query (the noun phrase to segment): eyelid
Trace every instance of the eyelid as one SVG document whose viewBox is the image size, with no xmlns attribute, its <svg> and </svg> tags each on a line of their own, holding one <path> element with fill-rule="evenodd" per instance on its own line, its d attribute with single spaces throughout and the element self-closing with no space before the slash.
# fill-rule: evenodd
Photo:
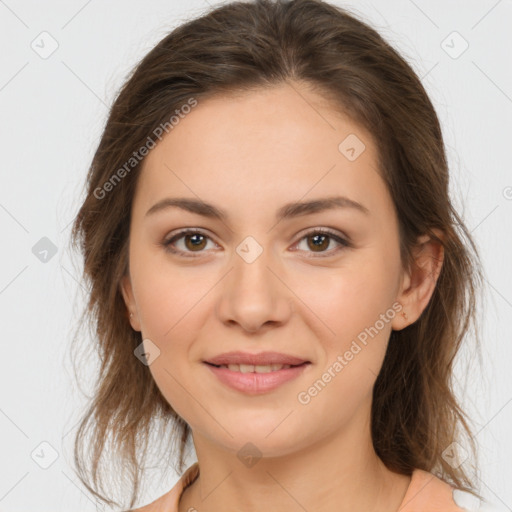
<svg viewBox="0 0 512 512">
<path fill-rule="evenodd" d="M 326 258 L 337 254 L 342 250 L 353 247 L 353 245 L 348 236 L 337 230 L 326 227 L 313 227 L 301 233 L 297 241 L 292 245 L 295 246 L 310 234 L 328 235 L 330 238 L 340 245 L 336 248 L 328 251 L 316 253 L 312 251 L 305 251 L 307 254 L 306 258 Z M 292 250 L 300 252 L 297 248 Z"/>
<path fill-rule="evenodd" d="M 305 257 L 316 258 L 329 257 L 343 249 L 353 247 L 353 245 L 348 236 L 341 232 L 327 227 L 314 227 L 300 233 L 297 240 L 293 243 L 292 247 L 297 245 L 310 234 L 315 234 L 326 235 L 340 245 L 336 248 L 328 251 L 318 253 L 307 251 L 301 251 L 297 249 L 292 249 L 292 251 L 310 253 Z M 164 240 L 161 244 L 168 252 L 186 257 L 198 257 L 209 251 L 199 251 L 195 253 L 192 251 L 184 251 L 171 249 L 171 244 L 180 239 L 188 234 L 199 234 L 204 236 L 217 245 L 218 245 L 210 235 L 201 228 L 184 228 L 168 236 Z"/>
<path fill-rule="evenodd" d="M 196 253 L 189 251 L 183 251 L 175 249 L 171 249 L 171 244 L 180 239 L 188 234 L 198 234 L 202 235 L 217 245 L 218 245 L 212 237 L 205 231 L 200 228 L 184 228 L 173 233 L 173 232 L 166 237 L 161 244 L 165 250 L 174 254 L 181 255 L 185 257 L 197 257 L 201 255 L 207 251 L 200 251 Z"/>
</svg>

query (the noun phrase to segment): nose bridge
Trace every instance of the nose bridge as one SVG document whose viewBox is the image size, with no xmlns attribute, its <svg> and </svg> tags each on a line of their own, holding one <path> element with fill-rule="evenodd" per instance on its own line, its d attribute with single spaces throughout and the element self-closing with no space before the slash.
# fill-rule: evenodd
<svg viewBox="0 0 512 512">
<path fill-rule="evenodd" d="M 235 294 L 239 294 L 248 291 L 252 292 L 252 295 L 259 294 L 267 295 L 272 298 L 276 282 L 274 284 L 275 277 L 269 269 L 272 265 L 271 251 L 268 246 L 264 247 L 254 236 L 249 235 L 242 240 L 236 248 L 236 254 L 233 259 L 234 266 L 232 278 L 231 279 Z"/>
<path fill-rule="evenodd" d="M 269 321 L 283 322 L 289 314 L 289 298 L 287 294 L 287 289 L 275 275 L 278 266 L 273 262 L 272 251 L 261 244 L 252 236 L 247 236 L 236 248 L 236 253 L 233 257 L 233 268 L 226 279 L 221 299 L 221 306 L 219 312 L 223 321 L 235 321 L 249 331 L 255 331 L 262 325 Z"/>
<path fill-rule="evenodd" d="M 267 268 L 272 265 L 271 260 L 271 252 L 269 248 L 262 245 L 252 236 L 248 236 L 236 247 L 236 255 L 234 258 L 235 269 L 233 278 L 237 281 L 251 285 L 254 290 L 260 285 L 266 289 L 273 284 L 264 281 L 269 281 L 272 273 Z"/>
</svg>

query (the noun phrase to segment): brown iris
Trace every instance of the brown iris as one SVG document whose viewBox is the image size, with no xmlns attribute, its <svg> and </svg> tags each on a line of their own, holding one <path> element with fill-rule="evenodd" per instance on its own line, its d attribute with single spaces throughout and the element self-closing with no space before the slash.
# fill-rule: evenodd
<svg viewBox="0 0 512 512">
<path fill-rule="evenodd" d="M 310 248 L 315 252 L 321 252 L 321 249 L 326 249 L 329 245 L 329 238 L 331 238 L 327 235 L 321 234 L 315 234 L 317 235 L 313 235 L 307 236 L 308 241 L 308 247 Z M 310 244 L 309 241 L 313 239 L 316 240 L 313 244 Z M 322 239 L 320 243 L 321 244 L 316 243 L 320 238 Z"/>
<path fill-rule="evenodd" d="M 188 234 L 184 236 L 185 241 L 185 245 L 189 250 L 193 250 L 197 249 L 199 250 L 203 249 L 206 243 L 206 237 L 201 234 L 196 233 L 194 234 Z"/>
</svg>

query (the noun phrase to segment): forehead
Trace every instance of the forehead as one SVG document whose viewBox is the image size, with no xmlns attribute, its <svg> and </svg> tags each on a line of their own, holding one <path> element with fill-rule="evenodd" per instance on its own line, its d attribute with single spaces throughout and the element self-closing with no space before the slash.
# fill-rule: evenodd
<svg viewBox="0 0 512 512">
<path fill-rule="evenodd" d="M 378 209 L 390 209 L 390 199 L 377 167 L 377 150 L 369 132 L 346 116 L 320 95 L 297 85 L 287 84 L 243 93 L 198 100 L 198 104 L 174 126 L 145 158 L 135 200 L 149 208 L 151 204 L 166 195 L 204 198 L 221 205 L 225 203 L 244 208 L 256 209 L 274 204 L 278 207 L 281 203 L 339 193 L 364 204 L 371 203 Z"/>
</svg>

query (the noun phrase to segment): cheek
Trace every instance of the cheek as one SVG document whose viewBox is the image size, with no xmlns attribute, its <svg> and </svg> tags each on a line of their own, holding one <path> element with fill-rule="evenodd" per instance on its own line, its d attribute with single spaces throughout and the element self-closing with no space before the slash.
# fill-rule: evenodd
<svg viewBox="0 0 512 512">
<path fill-rule="evenodd" d="M 131 272 L 143 336 L 150 338 L 154 337 L 164 342 L 183 339 L 179 330 L 197 313 L 197 307 L 207 292 L 215 283 L 211 274 L 208 270 L 200 270 L 196 267 L 177 266 L 171 262 L 169 257 L 159 248 L 157 253 L 142 252 L 133 255 Z"/>
<path fill-rule="evenodd" d="M 343 424 L 348 424 L 355 414 L 362 414 L 361 406 L 370 407 L 373 386 L 383 363 L 391 330 L 391 323 L 396 313 L 392 307 L 393 299 L 389 285 L 381 275 L 380 282 L 372 273 L 341 275 L 332 278 L 327 298 L 323 302 L 323 308 L 318 314 L 336 335 L 323 336 L 323 346 L 324 352 L 317 370 L 308 383 L 297 393 L 296 401 L 305 423 L 310 422 L 310 429 L 315 423 L 314 418 L 323 418 L 321 429 L 327 432 L 334 430 Z"/>
<path fill-rule="evenodd" d="M 339 348 L 375 324 L 388 311 L 388 316 L 393 313 L 392 306 L 396 296 L 397 269 L 389 266 L 385 261 L 393 261 L 384 256 L 373 254 L 369 251 L 366 255 L 353 253 L 341 267 L 329 269 L 317 269 L 305 272 L 295 280 L 291 287 L 302 300 L 296 303 L 311 309 L 309 315 L 304 314 L 303 318 L 311 318 L 311 327 L 316 324 L 317 335 L 325 340 L 329 340 L 329 345 Z M 387 330 L 391 329 L 386 322 Z M 382 329 L 380 322 L 377 328 Z M 319 326 L 323 326 L 321 331 L 318 330 Z"/>
<path fill-rule="evenodd" d="M 158 355 L 148 367 L 157 386 L 166 400 L 176 412 L 194 428 L 196 417 L 201 417 L 201 410 L 196 411 L 192 406 L 197 395 L 197 385 L 189 371 L 192 365 L 191 352 L 194 342 L 200 337 L 201 322 L 197 321 L 204 303 L 200 299 L 204 294 L 198 287 L 190 286 L 190 281 L 174 275 L 172 278 L 160 272 L 157 277 L 150 275 L 144 282 L 144 286 L 140 288 L 138 296 L 143 339 L 148 339 L 158 347 Z"/>
<path fill-rule="evenodd" d="M 336 269 L 329 273 L 324 282 L 318 279 L 302 289 L 302 298 L 329 329 L 323 329 L 323 354 L 317 371 L 309 389 L 303 389 L 303 400 L 298 400 L 300 404 L 311 403 L 308 411 L 322 414 L 330 408 L 333 421 L 346 421 L 354 412 L 360 403 L 369 397 L 385 356 L 393 319 L 397 313 L 392 307 L 395 300 L 395 282 L 397 278 L 397 268 L 391 268 L 387 262 L 396 261 L 370 250 L 364 257 L 361 253 L 345 267 Z"/>
<path fill-rule="evenodd" d="M 207 315 L 205 308 L 213 307 L 208 302 L 207 292 L 215 285 L 211 272 L 203 271 L 201 276 L 196 267 L 179 267 L 171 264 L 167 258 L 147 252 L 140 251 L 131 255 L 131 266 L 132 280 L 141 326 L 141 335 L 144 340 L 151 340 L 158 349 L 158 354 L 149 367 L 155 381 L 161 392 L 178 414 L 190 408 L 190 397 L 184 389 L 194 390 L 188 383 L 190 379 L 188 370 L 192 362 L 191 350 L 196 340 L 200 338 L 200 331 Z"/>
</svg>

